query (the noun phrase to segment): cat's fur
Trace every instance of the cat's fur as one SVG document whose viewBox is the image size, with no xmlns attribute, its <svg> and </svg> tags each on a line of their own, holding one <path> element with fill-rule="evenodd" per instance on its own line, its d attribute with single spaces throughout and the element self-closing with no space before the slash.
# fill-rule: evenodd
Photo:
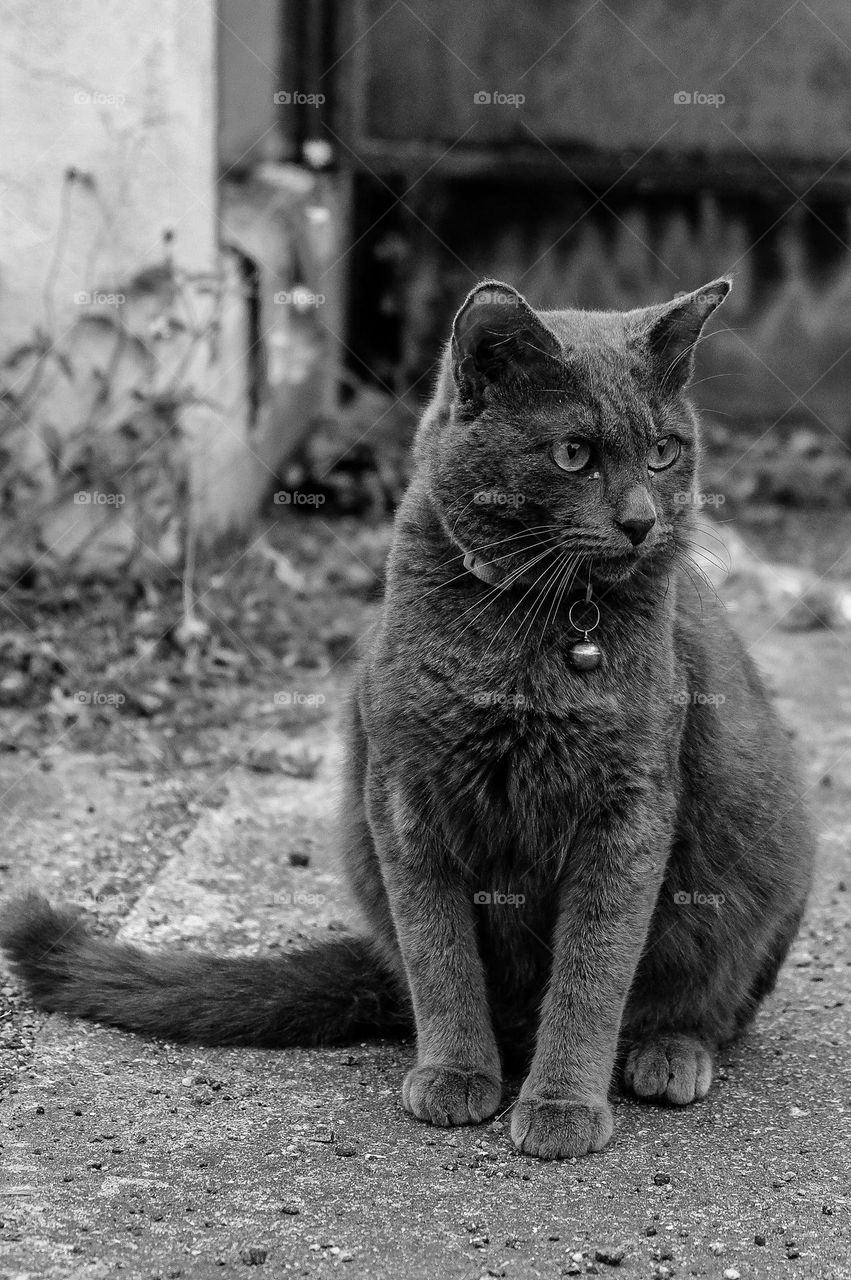
<svg viewBox="0 0 851 1280">
<path fill-rule="evenodd" d="M 789 747 L 748 657 L 708 588 L 699 596 L 688 575 L 698 428 L 684 393 L 701 327 L 730 287 L 721 279 L 673 302 L 629 313 L 535 312 L 508 286 L 486 281 L 459 311 L 434 397 L 417 435 L 415 476 L 397 517 L 383 614 L 370 640 L 352 704 L 344 806 L 344 864 L 366 925 L 364 938 L 332 938 L 303 953 L 272 959 L 226 959 L 195 954 L 159 955 L 92 939 L 74 918 L 32 895 L 5 908 L 1 942 L 38 1005 L 180 1040 L 275 1046 L 331 1042 L 416 1025 L 418 1062 L 403 1082 L 403 1106 L 422 1120 L 451 1125 L 485 1120 L 500 1105 L 503 1061 L 524 1061 L 528 1072 L 513 1111 L 512 1135 L 522 1151 L 550 1158 L 580 1155 L 604 1146 L 613 1130 L 608 1095 L 616 1063 L 639 1098 L 683 1104 L 707 1094 L 714 1054 L 748 1023 L 773 981 L 798 926 L 811 879 L 812 845 Z M 603 616 L 593 636 L 603 655 L 597 670 L 575 670 L 567 653 L 578 637 L 567 617 L 590 583 Z M 551 449 L 574 437 L 592 443 L 595 461 L 584 473 L 559 470 Z M 682 439 L 681 456 L 668 470 L 650 472 L 647 452 L 670 434 Z"/>
</svg>

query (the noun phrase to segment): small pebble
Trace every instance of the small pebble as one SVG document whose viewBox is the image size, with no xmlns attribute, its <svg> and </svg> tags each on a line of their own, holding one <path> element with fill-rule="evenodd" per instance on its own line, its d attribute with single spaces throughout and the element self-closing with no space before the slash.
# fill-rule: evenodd
<svg viewBox="0 0 851 1280">
<path fill-rule="evenodd" d="M 242 1261 L 245 1265 L 252 1266 L 262 1265 L 267 1261 L 268 1253 L 266 1249 L 258 1247 L 251 1247 L 242 1251 L 240 1255 Z"/>
<path fill-rule="evenodd" d="M 766 1238 L 764 1234 L 757 1233 L 754 1237 L 754 1243 L 759 1246 L 764 1246 L 766 1243 Z"/>
<path fill-rule="evenodd" d="M 664 1186 L 671 1183 L 671 1176 L 665 1173 L 655 1173 L 653 1179 L 654 1184 L 658 1186 Z"/>
<path fill-rule="evenodd" d="M 595 1260 L 608 1266 L 615 1267 L 620 1265 L 625 1255 L 625 1249 L 621 1247 L 603 1247 L 595 1250 Z"/>
<path fill-rule="evenodd" d="M 739 1270 L 733 1267 L 729 1267 L 723 1273 L 723 1280 L 741 1280 L 741 1274 Z"/>
</svg>

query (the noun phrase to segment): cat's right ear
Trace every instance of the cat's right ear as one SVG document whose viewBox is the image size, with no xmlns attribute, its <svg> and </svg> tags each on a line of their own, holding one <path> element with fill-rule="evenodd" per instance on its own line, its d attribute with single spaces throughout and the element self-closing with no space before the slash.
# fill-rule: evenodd
<svg viewBox="0 0 851 1280">
<path fill-rule="evenodd" d="M 642 314 L 649 322 L 644 335 L 659 383 L 665 390 L 675 392 L 683 390 L 693 376 L 695 347 L 708 319 L 729 293 L 732 281 L 724 276 L 690 293 L 680 295 L 671 302 L 645 309 Z"/>
<path fill-rule="evenodd" d="M 489 386 L 514 377 L 544 380 L 552 362 L 562 354 L 559 342 L 521 295 L 510 286 L 498 281 L 485 281 L 473 289 L 456 315 L 452 330 L 451 353 L 454 381 L 461 399 L 469 404 L 481 404 Z"/>
</svg>

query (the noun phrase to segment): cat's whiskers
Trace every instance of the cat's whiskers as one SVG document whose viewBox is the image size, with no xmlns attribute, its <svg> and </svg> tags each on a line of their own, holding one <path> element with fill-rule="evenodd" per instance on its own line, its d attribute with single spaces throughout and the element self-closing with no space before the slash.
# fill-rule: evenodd
<svg viewBox="0 0 851 1280">
<path fill-rule="evenodd" d="M 683 546 L 694 552 L 698 552 L 702 555 L 711 563 L 727 575 L 729 575 L 732 569 L 732 565 L 729 559 L 725 562 L 717 552 L 692 539 L 681 539 L 678 544 Z"/>
<path fill-rule="evenodd" d="M 573 567 L 569 577 L 562 585 L 559 595 L 556 608 L 556 612 L 566 591 L 572 589 L 573 585 L 580 570 L 589 559 L 584 553 L 578 552 L 573 563 Z"/>
<path fill-rule="evenodd" d="M 718 556 L 719 552 L 710 552 L 710 548 L 703 546 L 701 539 L 711 539 L 716 544 L 725 558 L 729 561 L 730 557 L 729 547 L 725 539 L 716 531 L 704 523 L 696 524 L 689 523 L 679 528 L 674 535 L 676 542 L 693 545 L 708 554 L 712 553 Z"/>
<path fill-rule="evenodd" d="M 480 603 L 483 607 L 479 611 L 458 634 L 457 640 L 461 638 L 496 600 L 498 596 L 504 593 L 525 573 L 552 552 L 554 546 L 548 546 L 537 555 L 514 570 L 501 582 L 492 587 L 486 595 L 483 602 L 479 600 L 459 617 L 459 621 L 473 611 Z"/>
<path fill-rule="evenodd" d="M 704 521 L 687 527 L 686 532 L 693 537 L 697 535 L 709 537 L 720 543 L 725 550 L 727 550 L 727 545 L 723 537 L 707 522 Z"/>
<path fill-rule="evenodd" d="M 467 510 L 476 500 L 477 496 L 485 491 L 486 487 L 483 482 L 473 488 L 458 495 L 458 502 L 461 502 L 464 498 L 468 499 L 456 516 L 452 519 L 452 512 L 455 504 L 447 510 L 446 515 L 447 525 L 452 520 L 450 535 L 453 538 L 459 521 Z M 547 526 L 537 526 L 540 528 Z"/>
<path fill-rule="evenodd" d="M 537 577 L 530 585 L 504 619 L 492 637 L 482 656 L 486 657 L 503 628 L 514 615 L 529 595 L 540 583 L 549 569 L 545 566 Z M 549 549 L 554 551 L 558 557 L 563 556 L 562 548 L 558 545 Z M 516 637 L 518 631 L 515 631 L 511 644 Z"/>
<path fill-rule="evenodd" d="M 687 575 L 700 602 L 701 617 L 704 609 L 704 603 L 701 591 L 697 581 L 694 576 L 693 567 L 687 557 L 685 557 L 679 561 L 679 565 Z"/>
<path fill-rule="evenodd" d="M 728 574 L 732 571 L 732 562 L 729 549 L 725 544 L 721 543 L 717 546 L 706 546 L 695 537 L 682 539 L 683 543 L 692 549 L 700 552 Z"/>
<path fill-rule="evenodd" d="M 478 554 L 495 546 L 503 545 L 513 540 L 546 532 L 555 532 L 555 526 L 551 523 L 535 526 L 526 526 L 506 537 L 487 543 L 469 547 L 462 550 L 460 546 L 449 556 L 440 562 L 434 567 L 441 568 L 457 559 L 467 551 Z"/>
<path fill-rule="evenodd" d="M 425 599 L 431 594 L 467 577 L 470 571 L 464 568 L 461 572 L 446 580 L 440 582 L 423 594 L 420 599 Z M 480 548 L 470 548 L 471 553 L 475 555 L 490 547 L 501 545 L 526 536 L 532 536 L 532 531 L 524 531 L 490 544 L 485 544 Z M 495 564 L 519 554 L 523 549 L 515 548 L 503 555 L 490 558 L 488 563 Z M 461 559 L 465 553 L 459 548 L 453 555 L 444 561 L 439 563 L 436 567 L 441 568 L 453 561 Z M 541 545 L 541 537 L 535 536 L 535 545 Z M 551 526 L 538 526 L 541 531 L 547 529 Z"/>
<path fill-rule="evenodd" d="M 687 574 L 697 594 L 701 604 L 701 611 L 703 611 L 703 597 L 694 575 L 696 572 L 710 590 L 721 608 L 726 609 L 726 605 L 719 595 L 715 586 L 700 565 L 692 559 L 685 547 L 680 546 L 677 553 L 676 562 Z"/>
<path fill-rule="evenodd" d="M 691 391 L 706 382 L 720 378 L 728 378 L 733 375 L 725 372 L 715 373 L 717 374 L 708 375 L 700 379 L 690 382 L 689 387 Z"/>
<path fill-rule="evenodd" d="M 521 640 L 521 647 L 530 638 L 535 620 L 546 600 L 550 591 L 563 573 L 565 557 L 561 552 L 553 566 L 549 577 L 539 593 L 537 603 L 529 609 L 527 616 L 528 624 Z M 510 643 L 513 644 L 523 626 L 522 621 Z"/>
<path fill-rule="evenodd" d="M 579 553 L 571 559 L 567 558 L 560 578 L 557 579 L 553 592 L 553 596 L 551 604 L 542 626 L 536 651 L 536 656 L 540 651 L 544 637 L 551 623 L 557 616 L 560 603 L 568 586 L 575 580 L 576 573 L 581 564 L 583 556 Z"/>
<path fill-rule="evenodd" d="M 498 583 L 487 592 L 484 598 L 480 599 L 460 616 L 461 620 L 481 604 L 482 607 L 459 634 L 459 639 L 484 614 L 489 606 L 495 602 L 498 597 L 512 587 L 522 575 L 544 558 L 553 549 L 551 545 L 540 553 L 511 572 L 505 579 Z"/>
<path fill-rule="evenodd" d="M 543 622 L 536 652 L 540 651 L 544 636 L 550 624 L 557 615 L 559 601 L 568 577 L 578 561 L 578 557 L 565 558 L 561 574 L 556 580 L 553 588 L 551 601 Z"/>
</svg>

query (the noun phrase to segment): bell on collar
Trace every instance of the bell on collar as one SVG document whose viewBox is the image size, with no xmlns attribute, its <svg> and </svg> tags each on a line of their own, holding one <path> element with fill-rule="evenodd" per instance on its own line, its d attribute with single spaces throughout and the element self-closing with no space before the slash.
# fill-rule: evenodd
<svg viewBox="0 0 851 1280">
<path fill-rule="evenodd" d="M 590 632 L 596 629 L 600 621 L 600 608 L 592 599 L 592 590 L 590 575 L 584 602 L 574 601 L 568 613 L 568 620 L 574 629 L 583 633 L 583 640 L 575 641 L 568 650 L 569 661 L 577 670 L 588 671 L 596 669 L 601 662 L 602 652 L 598 645 L 589 639 Z M 584 617 L 576 618 L 574 613 L 578 608 L 584 612 Z"/>
<path fill-rule="evenodd" d="M 573 643 L 568 652 L 569 660 L 573 666 L 579 670 L 588 671 L 595 669 L 600 663 L 602 654 L 598 645 L 588 639 L 587 634 L 584 639 Z"/>
</svg>

